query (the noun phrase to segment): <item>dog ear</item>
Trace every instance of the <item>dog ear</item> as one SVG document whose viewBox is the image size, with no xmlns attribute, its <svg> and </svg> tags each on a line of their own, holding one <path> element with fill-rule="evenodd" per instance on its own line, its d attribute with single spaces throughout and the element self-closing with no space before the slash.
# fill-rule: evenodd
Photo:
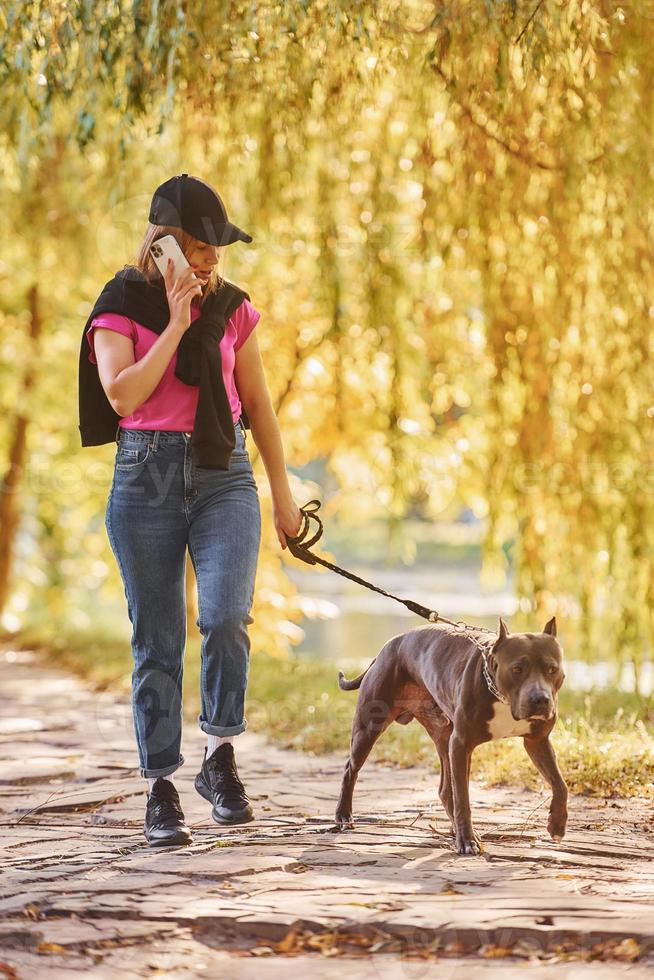
<svg viewBox="0 0 654 980">
<path fill-rule="evenodd" d="M 542 632 L 556 637 L 557 633 L 555 616 L 553 616 L 546 624 Z"/>
<path fill-rule="evenodd" d="M 502 641 L 509 635 L 509 631 L 501 616 L 500 615 L 499 620 L 498 642 Z"/>
</svg>

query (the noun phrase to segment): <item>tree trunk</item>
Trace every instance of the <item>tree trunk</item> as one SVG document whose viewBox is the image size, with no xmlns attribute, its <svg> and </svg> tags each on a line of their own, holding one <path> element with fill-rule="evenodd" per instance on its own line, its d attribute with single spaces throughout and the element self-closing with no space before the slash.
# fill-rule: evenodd
<svg viewBox="0 0 654 980">
<path fill-rule="evenodd" d="M 26 436 L 28 421 L 27 414 L 18 408 L 12 429 L 13 435 L 10 441 L 8 466 L 0 485 L 0 613 L 5 609 L 9 595 L 16 536 L 20 520 L 19 492 L 26 454 Z M 34 352 L 37 348 L 42 328 L 42 320 L 39 308 L 38 284 L 34 283 L 30 289 L 28 297 L 30 315 L 29 351 Z M 25 356 L 24 361 L 26 366 L 18 405 L 29 405 L 29 393 L 35 382 L 38 359 L 34 356 Z"/>
</svg>

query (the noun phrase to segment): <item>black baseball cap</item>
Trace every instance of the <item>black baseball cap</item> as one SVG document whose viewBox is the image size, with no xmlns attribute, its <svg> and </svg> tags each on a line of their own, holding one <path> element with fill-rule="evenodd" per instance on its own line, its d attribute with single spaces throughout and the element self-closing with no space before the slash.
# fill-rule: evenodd
<svg viewBox="0 0 654 980">
<path fill-rule="evenodd" d="M 221 198 L 213 188 L 205 182 L 186 173 L 182 173 L 169 179 L 160 185 L 154 193 L 150 209 L 149 220 L 152 224 L 177 226 L 200 241 L 215 245 L 227 245 L 239 240 L 251 243 L 252 237 L 228 220 L 227 212 Z"/>
</svg>

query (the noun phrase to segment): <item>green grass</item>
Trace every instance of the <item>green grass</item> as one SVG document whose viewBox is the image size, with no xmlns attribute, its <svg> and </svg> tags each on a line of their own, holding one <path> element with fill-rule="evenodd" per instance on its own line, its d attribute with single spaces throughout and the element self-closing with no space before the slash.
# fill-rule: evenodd
<svg viewBox="0 0 654 980">
<path fill-rule="evenodd" d="M 610 690 L 585 694 L 563 689 L 559 698 L 559 720 L 552 737 L 564 776 L 572 792 L 615 796 L 654 796 L 654 708 L 651 702 Z M 342 692 L 337 685 L 338 668 L 352 676 L 359 671 L 343 662 L 329 663 L 314 659 L 294 657 L 284 662 L 259 654 L 252 657 L 246 714 L 249 726 L 284 747 L 320 754 L 333 751 L 342 753 L 345 758 L 357 692 Z M 81 634 L 48 637 L 26 632 L 11 645 L 40 650 L 49 661 L 80 674 L 96 688 L 118 687 L 128 696 L 131 666 L 129 643 L 95 632 L 92 639 Z M 480 746 L 473 756 L 472 777 L 491 785 L 538 786 L 542 784 L 519 739 L 508 739 Z M 410 766 L 418 762 L 437 766 L 436 752 L 424 729 L 415 721 L 407 726 L 392 725 L 376 744 L 371 758 L 400 766 Z M 183 702 L 188 723 L 194 723 L 198 712 L 199 638 L 191 638 L 187 645 Z"/>
</svg>

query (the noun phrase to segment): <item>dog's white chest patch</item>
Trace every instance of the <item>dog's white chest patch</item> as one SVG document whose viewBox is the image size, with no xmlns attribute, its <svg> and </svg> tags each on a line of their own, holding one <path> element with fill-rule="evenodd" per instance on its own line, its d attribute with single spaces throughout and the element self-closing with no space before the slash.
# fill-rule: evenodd
<svg viewBox="0 0 654 980">
<path fill-rule="evenodd" d="M 531 730 L 531 722 L 527 720 L 521 720 L 517 721 L 512 717 L 510 706 L 501 702 L 496 702 L 493 707 L 493 716 L 488 722 L 488 727 L 492 740 L 504 738 L 512 736 L 529 734 Z"/>
</svg>

